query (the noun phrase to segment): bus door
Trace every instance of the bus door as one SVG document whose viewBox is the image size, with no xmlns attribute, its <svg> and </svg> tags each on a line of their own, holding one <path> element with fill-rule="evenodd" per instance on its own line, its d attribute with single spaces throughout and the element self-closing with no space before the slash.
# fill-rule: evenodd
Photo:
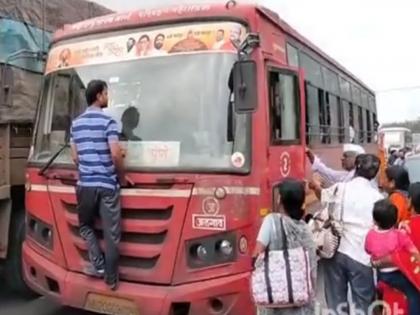
<svg viewBox="0 0 420 315">
<path fill-rule="evenodd" d="M 304 179 L 306 162 L 305 155 L 305 109 L 304 84 L 303 73 L 291 68 L 270 63 L 266 66 L 267 76 L 267 100 L 269 112 L 269 174 L 269 181 L 271 185 L 282 180 L 282 179 L 291 177 L 300 179 Z"/>
</svg>

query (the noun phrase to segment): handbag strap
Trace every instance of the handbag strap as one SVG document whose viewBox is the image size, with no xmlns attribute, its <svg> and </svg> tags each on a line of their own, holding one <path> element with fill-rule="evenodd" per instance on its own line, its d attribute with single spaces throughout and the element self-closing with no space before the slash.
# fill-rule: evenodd
<svg viewBox="0 0 420 315">
<path fill-rule="evenodd" d="M 271 246 L 274 248 L 276 247 L 279 241 L 279 240 L 276 221 L 276 214 L 272 214 L 272 227 L 271 236 L 273 237 L 273 241 L 269 242 L 272 243 L 268 245 L 265 250 L 264 261 L 264 277 L 267 289 L 267 295 L 269 304 L 273 304 L 274 301 L 273 296 L 272 287 L 269 273 L 270 271 L 269 265 L 270 267 L 269 259 L 269 255 L 270 251 L 269 247 Z"/>
<path fill-rule="evenodd" d="M 277 216 L 275 213 L 273 216 L 272 224 L 273 228 L 273 233 L 272 233 L 274 241 L 272 245 L 274 246 L 272 247 L 281 250 L 288 250 L 289 246 L 288 245 L 288 241 L 287 236 L 285 231 L 283 219 L 281 214 Z M 279 236 L 281 232 L 283 243 L 280 244 L 280 240 Z M 281 231 L 277 230 L 279 226 Z"/>
<path fill-rule="evenodd" d="M 291 269 L 289 257 L 288 244 L 287 236 L 285 230 L 284 225 L 283 218 L 280 217 L 280 221 L 283 239 L 283 252 L 285 264 L 286 272 L 287 285 L 288 289 L 288 294 L 289 302 L 290 304 L 294 304 L 293 290 L 292 281 Z"/>
<path fill-rule="evenodd" d="M 284 259 L 285 263 L 286 278 L 287 282 L 289 303 L 292 304 L 294 303 L 293 289 L 292 284 L 292 279 L 291 270 L 288 247 L 288 241 L 284 226 L 283 219 L 280 214 L 279 218 L 282 236 L 283 243 L 281 251 L 283 252 Z M 269 261 L 269 250 L 268 245 L 265 251 L 264 264 L 264 276 L 266 284 L 268 300 L 269 304 L 273 304 L 273 295 L 271 281 L 269 273 L 270 272 L 269 267 L 270 266 Z M 279 242 L 279 232 L 277 228 L 276 219 L 276 215 L 273 215 L 272 219 L 273 229 L 273 235 L 276 240 L 275 241 Z"/>
<path fill-rule="evenodd" d="M 264 276 L 266 284 L 267 289 L 267 293 L 268 299 L 269 304 L 273 304 L 273 298 L 272 287 L 270 278 L 269 273 L 269 252 L 268 245 L 265 251 L 264 262 Z"/>
<path fill-rule="evenodd" d="M 284 226 L 284 221 L 282 217 L 280 217 L 280 224 L 282 236 L 283 242 L 282 250 L 284 251 L 288 251 L 289 246 L 288 245 L 288 241 L 286 233 Z"/>
<path fill-rule="evenodd" d="M 342 183 L 343 187 L 342 188 L 341 194 L 340 211 L 340 217 L 339 222 L 342 223 L 343 223 L 344 209 L 345 196 L 346 188 L 346 184 L 344 183 Z"/>
</svg>

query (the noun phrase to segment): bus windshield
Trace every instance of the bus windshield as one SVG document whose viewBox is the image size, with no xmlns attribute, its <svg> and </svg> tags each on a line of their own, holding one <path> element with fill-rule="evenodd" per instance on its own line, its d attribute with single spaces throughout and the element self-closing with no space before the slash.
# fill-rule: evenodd
<svg viewBox="0 0 420 315">
<path fill-rule="evenodd" d="M 35 162 L 44 163 L 69 141 L 71 121 L 86 109 L 85 88 L 92 79 L 102 79 L 108 83 L 109 91 L 109 107 L 104 111 L 116 120 L 120 127 L 121 135 L 120 139 L 126 151 L 126 168 L 171 171 L 225 171 L 248 172 L 250 164 L 250 128 L 251 122 L 249 114 L 236 114 L 233 110 L 233 98 L 229 84 L 230 73 L 237 58 L 236 53 L 200 51 L 195 52 L 126 60 L 115 62 L 67 67 L 48 73 L 40 106 L 34 152 L 31 159 Z M 69 150 L 64 150 L 55 162 L 57 164 L 72 164 Z"/>
</svg>

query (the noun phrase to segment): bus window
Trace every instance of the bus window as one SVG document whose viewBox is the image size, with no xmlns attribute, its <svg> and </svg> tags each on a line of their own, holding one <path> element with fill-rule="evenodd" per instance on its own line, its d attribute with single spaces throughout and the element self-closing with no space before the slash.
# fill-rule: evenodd
<svg viewBox="0 0 420 315">
<path fill-rule="evenodd" d="M 298 66 L 299 68 L 299 56 L 298 49 L 293 46 L 289 44 L 287 44 L 287 55 L 288 63 L 289 65 L 297 68 Z"/>
<path fill-rule="evenodd" d="M 319 124 L 321 128 L 321 140 L 323 144 L 330 144 L 331 142 L 331 121 L 330 114 L 329 101 L 329 97 L 328 93 L 324 93 L 324 91 L 320 89 L 318 90 L 319 110 Z"/>
<path fill-rule="evenodd" d="M 351 143 L 355 143 L 356 137 L 356 127 L 355 122 L 354 107 L 352 103 L 349 103 L 348 111 L 349 115 L 349 142 Z"/>
<path fill-rule="evenodd" d="M 365 138 L 364 135 L 364 126 L 363 111 L 362 107 L 358 106 L 357 105 L 358 114 L 359 132 L 359 141 L 360 143 L 364 143 Z"/>
<path fill-rule="evenodd" d="M 352 104 L 353 120 L 352 119 L 353 124 L 352 126 L 354 130 L 354 143 L 359 143 L 360 141 L 360 126 L 359 113 L 358 108 L 360 107 L 356 104 L 354 103 Z"/>
<path fill-rule="evenodd" d="M 305 76 L 309 82 L 315 86 L 320 87 L 324 86 L 323 82 L 323 78 L 321 69 L 321 65 L 311 57 L 305 53 L 301 52 L 300 53 L 300 58 L 299 56 L 300 66 L 304 69 L 305 73 Z"/>
<path fill-rule="evenodd" d="M 361 91 L 359 87 L 353 84 L 351 86 L 352 97 L 353 103 L 359 104 L 363 103 L 361 101 Z"/>
<path fill-rule="evenodd" d="M 305 86 L 306 88 L 306 123 L 307 143 L 312 144 L 319 143 L 320 139 L 319 136 L 320 132 L 319 127 L 319 110 L 318 101 L 319 103 L 318 94 L 318 89 L 308 83 L 307 82 Z"/>
<path fill-rule="evenodd" d="M 290 141 L 295 142 L 300 139 L 300 110 L 298 79 L 296 75 L 289 72 L 283 72 L 280 70 L 271 70 L 269 73 L 269 88 L 270 110 L 271 132 L 271 142 L 274 144 L 283 144 Z"/>
<path fill-rule="evenodd" d="M 341 97 L 349 101 L 351 101 L 351 87 L 349 82 L 343 78 L 341 77 L 339 77 L 339 80 Z"/>
<path fill-rule="evenodd" d="M 372 131 L 372 127 L 371 116 L 369 110 L 366 110 L 366 117 L 367 135 L 367 142 L 370 143 L 372 142 L 372 135 L 373 137 Z"/>
<path fill-rule="evenodd" d="M 342 143 L 340 139 L 341 139 L 342 128 L 343 122 L 341 118 L 341 109 L 339 105 L 340 101 L 338 97 L 334 95 L 330 94 L 329 95 L 329 105 L 330 111 L 331 125 L 330 123 L 331 133 L 332 143 L 338 143 L 338 142 Z"/>
</svg>

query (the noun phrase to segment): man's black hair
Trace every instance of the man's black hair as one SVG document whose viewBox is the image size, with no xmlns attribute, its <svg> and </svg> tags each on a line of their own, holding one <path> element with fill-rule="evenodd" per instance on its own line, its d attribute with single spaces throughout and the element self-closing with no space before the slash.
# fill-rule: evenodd
<svg viewBox="0 0 420 315">
<path fill-rule="evenodd" d="M 383 230 L 388 230 L 396 226 L 398 219 L 398 210 L 395 205 L 394 205 L 387 199 L 382 200 L 378 201 L 374 204 L 373 214 L 373 218 L 378 227 Z"/>
<path fill-rule="evenodd" d="M 93 80 L 88 83 L 85 94 L 86 96 L 86 100 L 89 106 L 96 102 L 98 94 L 104 93 L 103 92 L 106 88 L 107 90 L 107 84 L 105 81 L 99 80 Z"/>
<path fill-rule="evenodd" d="M 166 38 L 164 34 L 162 33 L 158 33 L 160 34 L 156 35 L 155 40 L 160 37 L 162 37 L 164 40 Z"/>
<path fill-rule="evenodd" d="M 150 37 L 149 36 L 145 34 L 146 35 L 142 35 L 139 39 L 139 43 L 142 39 L 147 39 L 147 41 L 150 41 Z"/>
<path fill-rule="evenodd" d="M 356 176 L 358 177 L 362 177 L 368 180 L 372 180 L 373 179 L 377 176 L 380 166 L 380 160 L 376 155 L 370 154 L 362 154 L 357 156 L 356 161 Z"/>
<path fill-rule="evenodd" d="M 391 166 L 387 168 L 385 172 L 387 177 L 389 181 L 394 181 L 395 185 L 395 189 L 407 192 L 410 186 L 410 182 L 409 175 L 408 171 L 402 166 Z"/>
<path fill-rule="evenodd" d="M 304 212 L 302 208 L 306 197 L 305 186 L 304 182 L 298 180 L 292 179 L 285 179 L 284 181 L 278 184 L 275 188 L 278 189 L 282 204 L 286 213 L 293 219 L 297 220 L 301 220 L 303 218 Z"/>
</svg>

